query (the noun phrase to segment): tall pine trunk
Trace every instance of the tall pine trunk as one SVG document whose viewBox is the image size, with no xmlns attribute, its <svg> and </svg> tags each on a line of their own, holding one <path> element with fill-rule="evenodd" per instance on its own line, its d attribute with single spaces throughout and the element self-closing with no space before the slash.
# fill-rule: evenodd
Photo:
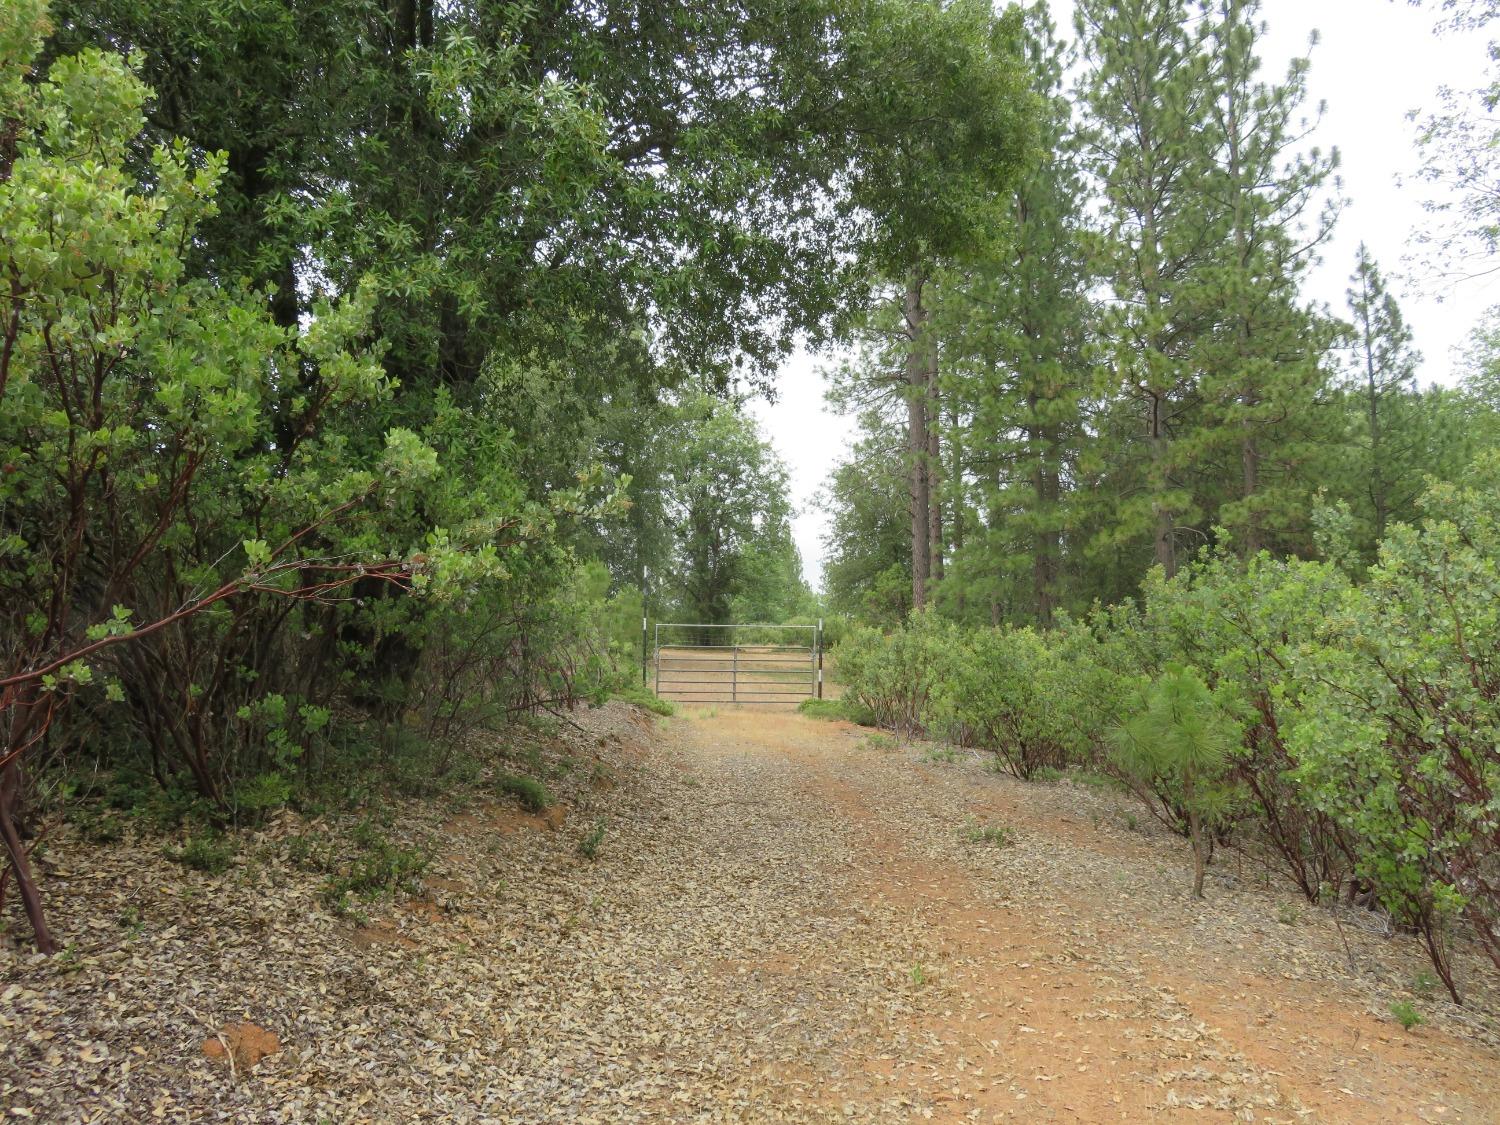
<svg viewBox="0 0 1500 1125">
<path fill-rule="evenodd" d="M 1148 450 L 1151 462 L 1150 481 L 1152 500 L 1154 557 L 1168 579 L 1175 577 L 1177 566 L 1175 551 L 1175 514 L 1167 500 L 1171 479 L 1169 438 L 1166 419 L 1168 391 L 1146 385 Z M 1143 217 L 1142 241 L 1143 257 L 1140 286 L 1153 332 L 1163 332 L 1156 327 L 1163 304 L 1161 273 L 1162 251 L 1155 204 L 1147 207 Z M 1152 350 L 1163 357 L 1170 354 L 1165 339 L 1153 338 Z"/>
<path fill-rule="evenodd" d="M 1241 497 L 1245 512 L 1245 524 L 1242 534 L 1244 557 L 1254 557 L 1263 547 L 1263 536 L 1257 501 L 1260 485 L 1260 455 L 1252 413 L 1260 398 L 1256 387 L 1247 374 L 1239 399 L 1246 412 L 1241 425 Z M 1244 274 L 1250 270 L 1250 249 L 1241 150 L 1241 109 L 1237 82 L 1227 83 L 1228 97 L 1227 115 L 1228 181 L 1233 192 L 1232 215 L 1237 266 Z M 1240 362 L 1249 364 L 1252 336 L 1249 310 L 1241 308 L 1236 331 Z M 1238 14 L 1226 5 L 1226 15 Z M 1244 294 L 1235 299 L 1245 301 Z"/>
<path fill-rule="evenodd" d="M 1205 856 L 1207 847 L 1199 814 L 1194 807 L 1189 809 L 1189 825 L 1194 855 L 1194 871 L 1193 894 L 1196 899 L 1203 899 L 1206 870 L 1206 861 Z"/>
<path fill-rule="evenodd" d="M 1245 432 L 1241 445 L 1241 495 L 1246 504 L 1246 521 L 1243 533 L 1243 553 L 1247 558 L 1258 554 L 1264 546 L 1264 539 L 1260 516 L 1254 504 L 1260 489 L 1259 480 L 1260 451 L 1252 425 L 1248 421 L 1244 424 Z M 1247 407 L 1254 406 L 1254 401 L 1247 390 L 1244 402 Z"/>
<path fill-rule="evenodd" d="M 1151 391 L 1148 403 L 1148 427 L 1153 479 L 1154 548 L 1155 560 L 1162 568 L 1167 579 L 1175 577 L 1177 566 L 1175 551 L 1175 518 L 1165 494 L 1169 486 L 1169 439 L 1166 431 L 1165 414 L 1165 394 Z"/>
<path fill-rule="evenodd" d="M 1361 330 L 1367 388 L 1367 410 L 1370 435 L 1370 474 L 1369 487 L 1375 518 L 1375 537 L 1377 541 L 1384 539 L 1388 517 L 1388 502 L 1381 460 L 1381 424 L 1379 407 L 1380 391 L 1376 368 L 1374 335 L 1369 312 L 1371 298 L 1367 276 L 1362 278 L 1363 298 L 1361 309 Z"/>
<path fill-rule="evenodd" d="M 1053 625 L 1058 603 L 1057 583 L 1060 567 L 1061 537 L 1056 520 L 1056 511 L 1061 495 L 1060 477 L 1055 463 L 1060 439 L 1055 425 L 1035 425 L 1028 436 L 1037 452 L 1032 482 L 1033 487 L 1035 528 L 1033 535 L 1033 593 L 1037 623 L 1045 629 Z M 1031 416 L 1035 418 L 1039 401 L 1033 394 L 1029 402 Z"/>
<path fill-rule="evenodd" d="M 930 509 L 932 509 L 927 462 L 929 456 L 928 403 L 930 377 L 928 353 L 929 342 L 926 327 L 928 315 L 923 303 L 924 273 L 914 269 L 908 277 L 905 296 L 905 318 L 909 340 L 906 362 L 908 421 L 908 451 L 910 462 L 909 488 L 911 507 L 911 557 L 913 610 L 925 608 L 931 569 Z"/>
<path fill-rule="evenodd" d="M 943 528 L 943 494 L 941 447 L 941 402 L 938 384 L 938 363 L 935 348 L 927 355 L 927 455 L 925 465 L 929 497 L 928 518 L 928 548 L 931 578 L 940 581 L 944 572 Z"/>
<path fill-rule="evenodd" d="M 948 412 L 948 431 L 949 465 L 947 470 L 948 492 L 951 499 L 951 513 L 949 537 L 951 547 L 955 556 L 962 550 L 966 533 L 965 512 L 965 500 L 963 484 L 963 434 L 957 409 L 950 401 Z M 956 600 L 956 609 L 961 619 L 966 609 L 967 599 L 964 590 L 960 587 Z"/>
</svg>

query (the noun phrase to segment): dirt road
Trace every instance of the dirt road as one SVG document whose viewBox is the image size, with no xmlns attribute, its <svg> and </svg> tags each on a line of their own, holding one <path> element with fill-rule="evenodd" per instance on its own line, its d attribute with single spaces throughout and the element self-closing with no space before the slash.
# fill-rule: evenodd
<svg viewBox="0 0 1500 1125">
<path fill-rule="evenodd" d="M 1220 860 L 1204 903 L 1193 902 L 1182 842 L 1135 822 L 1138 811 L 1117 795 L 1074 783 L 1021 784 L 987 771 L 973 755 L 947 755 L 790 714 L 720 709 L 621 735 L 594 733 L 566 753 L 567 825 L 552 832 L 496 801 L 449 813 L 409 811 L 404 831 L 436 852 L 422 900 L 384 908 L 357 925 L 313 907 L 317 886 L 265 861 L 183 887 L 141 883 L 139 853 L 99 851 L 54 916 L 75 941 L 69 965 L 10 955 L 0 993 L 0 1104 L 55 1120 L 416 1121 L 1328 1121 L 1500 1122 L 1495 980 L 1465 964 L 1475 997 L 1462 1011 L 1417 987 L 1424 964 L 1415 944 L 1345 927 L 1356 972 L 1333 925 L 1253 870 Z M 205 1031 L 236 1018 L 274 1030 L 283 1048 L 248 1072 L 231 1074 L 201 1051 Z M 1405 1034 L 1385 1009 L 1404 996 L 1430 1021 Z M 579 842 L 603 828 L 596 859 L 580 856 Z M 133 919 L 125 937 L 110 919 Z"/>
<path fill-rule="evenodd" d="M 969 754 L 922 761 L 919 752 L 886 745 L 845 724 L 815 724 L 799 717 L 725 711 L 685 723 L 675 760 L 750 819 L 698 822 L 707 852 L 738 837 L 760 808 L 773 817 L 755 827 L 738 861 L 793 883 L 781 891 L 798 920 L 764 946 L 725 957 L 726 972 L 758 974 L 762 1002 L 796 1012 L 807 1050 L 777 1084 L 777 1098 L 861 1119 L 1153 1120 L 1500 1121 L 1500 1054 L 1478 1033 L 1429 1027 L 1403 1034 L 1383 1006 L 1423 970 L 1416 946 L 1355 933 L 1348 935 L 1361 975 L 1352 975 L 1335 927 L 1276 887 L 1232 869 L 1219 873 L 1204 904 L 1189 898 L 1186 854 L 1177 839 L 1134 829 L 1131 805 L 1074 785 L 1026 785 L 993 775 Z M 804 910 L 814 902 L 827 937 L 820 941 Z"/>
</svg>

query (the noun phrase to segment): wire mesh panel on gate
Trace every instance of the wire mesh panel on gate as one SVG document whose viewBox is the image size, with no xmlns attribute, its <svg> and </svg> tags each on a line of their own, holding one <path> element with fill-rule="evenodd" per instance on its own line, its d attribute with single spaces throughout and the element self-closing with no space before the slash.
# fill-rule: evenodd
<svg viewBox="0 0 1500 1125">
<path fill-rule="evenodd" d="M 658 623 L 655 628 L 654 663 L 655 692 L 662 699 L 685 703 L 793 704 L 819 694 L 821 633 L 817 625 L 737 625 Z"/>
</svg>

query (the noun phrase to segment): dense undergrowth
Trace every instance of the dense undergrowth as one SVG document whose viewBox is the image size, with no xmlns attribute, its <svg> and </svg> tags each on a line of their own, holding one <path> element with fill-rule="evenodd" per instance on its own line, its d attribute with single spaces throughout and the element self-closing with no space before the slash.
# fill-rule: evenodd
<svg viewBox="0 0 1500 1125">
<path fill-rule="evenodd" d="M 1338 511 L 1324 518 L 1325 561 L 1207 555 L 1169 582 L 1153 575 L 1138 600 L 1103 608 L 1044 632 L 1026 628 L 965 629 L 924 613 L 890 634 L 857 628 L 838 647 L 838 666 L 848 705 L 866 708 L 880 725 L 988 750 L 1019 779 L 1078 764 L 1103 769 L 1136 794 L 1155 817 L 1192 840 L 1202 868 L 1216 845 L 1246 845 L 1269 857 L 1309 901 L 1368 896 L 1420 936 L 1455 1000 L 1452 942 L 1465 930 L 1500 967 L 1500 455 L 1487 455 L 1458 484 L 1436 484 L 1427 492 L 1421 525 L 1393 527 L 1368 571 L 1341 565 Z"/>
</svg>

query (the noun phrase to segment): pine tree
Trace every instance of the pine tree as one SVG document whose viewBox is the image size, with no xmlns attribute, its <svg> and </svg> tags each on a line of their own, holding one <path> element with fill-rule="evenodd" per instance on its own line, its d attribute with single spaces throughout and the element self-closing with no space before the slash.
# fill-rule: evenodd
<svg viewBox="0 0 1500 1125">
<path fill-rule="evenodd" d="M 970 541 L 958 567 L 969 583 L 985 578 L 992 589 L 996 575 L 1011 575 L 1030 618 L 1048 626 L 1062 603 L 1064 535 L 1067 524 L 1065 485 L 1082 435 L 1081 404 L 1091 375 L 1085 353 L 1093 312 L 1087 293 L 1091 279 L 1082 238 L 1082 210 L 1087 199 L 1070 105 L 1062 93 L 1064 54 L 1044 3 L 1028 9 L 1024 46 L 1035 70 L 1035 88 L 1042 103 L 1041 141 L 1051 155 L 1018 184 L 1010 198 L 1010 214 L 994 258 L 956 280 L 940 317 L 945 345 L 955 367 L 951 383 L 971 422 L 967 463 L 976 486 L 978 507 L 987 513 L 985 536 Z M 955 520 L 964 507 L 961 499 L 952 506 Z"/>
<path fill-rule="evenodd" d="M 1222 216 L 1225 238 L 1205 274 L 1209 299 L 1217 308 L 1213 332 L 1201 342 L 1199 358 L 1204 415 L 1192 442 L 1194 459 L 1204 465 L 1223 464 L 1225 479 L 1216 521 L 1234 534 L 1244 555 L 1272 546 L 1289 548 L 1291 532 L 1305 528 L 1313 485 L 1303 470 L 1317 395 L 1325 380 L 1320 361 L 1332 340 L 1330 325 L 1306 309 L 1298 288 L 1316 249 L 1331 232 L 1337 207 L 1319 203 L 1337 165 L 1337 154 L 1299 150 L 1313 124 L 1303 115 L 1309 60 L 1294 58 L 1283 81 L 1273 85 L 1262 81 L 1256 47 L 1265 30 L 1259 0 L 1214 0 L 1205 13 L 1211 64 L 1210 143 L 1218 146 L 1213 169 L 1203 184 L 1212 212 Z"/>
<path fill-rule="evenodd" d="M 1233 792 L 1225 779 L 1239 732 L 1217 704 L 1196 668 L 1170 664 L 1157 680 L 1144 685 L 1130 719 L 1113 731 L 1114 765 L 1128 777 L 1168 787 L 1185 816 L 1194 855 L 1193 897 L 1203 899 L 1206 868 L 1211 845 L 1210 831 L 1232 805 Z"/>
<path fill-rule="evenodd" d="M 850 131 L 865 141 L 851 189 L 852 199 L 867 216 L 870 235 L 864 254 L 874 277 L 903 285 L 906 344 L 907 452 L 910 477 L 911 573 L 914 607 L 925 606 L 930 578 L 942 570 L 941 494 L 935 496 L 934 481 L 941 477 L 940 403 L 936 345 L 929 332 L 928 286 L 935 270 L 971 253 L 994 226 L 997 200 L 1027 168 L 1035 152 L 1034 104 L 1027 88 L 1028 75 L 1014 47 L 1015 17 L 997 17 L 987 0 L 958 0 L 952 3 L 900 3 L 881 9 L 888 15 L 848 52 L 857 64 L 867 49 L 880 68 L 863 66 L 841 100 Z"/>
<path fill-rule="evenodd" d="M 1412 337 L 1394 297 L 1388 292 L 1385 280 L 1364 242 L 1360 244 L 1347 298 L 1351 324 L 1350 385 L 1362 405 L 1362 425 L 1356 428 L 1357 440 L 1364 454 L 1360 468 L 1368 507 L 1372 543 L 1384 537 L 1395 502 L 1393 493 L 1410 453 L 1410 444 L 1393 424 L 1395 415 L 1408 414 L 1409 400 L 1415 389 L 1415 372 L 1421 356 L 1412 349 Z"/>
<path fill-rule="evenodd" d="M 1078 0 L 1075 18 L 1088 68 L 1080 93 L 1086 119 L 1087 162 L 1104 191 L 1103 261 L 1117 300 L 1108 315 L 1104 334 L 1115 342 L 1113 360 L 1121 393 L 1110 427 L 1127 437 L 1116 493 L 1104 528 L 1102 550 L 1150 535 L 1154 560 L 1170 578 L 1177 571 L 1177 530 L 1197 514 L 1185 478 L 1188 465 L 1175 440 L 1197 406 L 1196 347 L 1213 323 L 1203 299 L 1204 273 L 1224 235 L 1223 224 L 1202 187 L 1214 173 L 1213 98 L 1210 67 L 1201 29 L 1185 0 Z"/>
</svg>

